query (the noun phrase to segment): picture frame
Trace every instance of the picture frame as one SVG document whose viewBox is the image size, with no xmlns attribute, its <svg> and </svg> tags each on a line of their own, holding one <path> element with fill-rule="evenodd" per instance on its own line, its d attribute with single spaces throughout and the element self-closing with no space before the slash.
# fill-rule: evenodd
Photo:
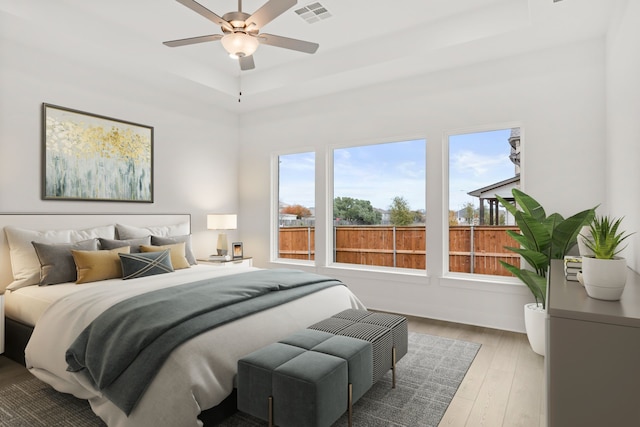
<svg viewBox="0 0 640 427">
<path fill-rule="evenodd" d="M 242 242 L 233 242 L 232 245 L 232 258 L 235 259 L 239 259 L 243 258 L 243 246 Z"/>
<path fill-rule="evenodd" d="M 149 126 L 45 103 L 42 103 L 42 200 L 103 201 L 153 203 L 153 156 L 154 128 Z"/>
</svg>

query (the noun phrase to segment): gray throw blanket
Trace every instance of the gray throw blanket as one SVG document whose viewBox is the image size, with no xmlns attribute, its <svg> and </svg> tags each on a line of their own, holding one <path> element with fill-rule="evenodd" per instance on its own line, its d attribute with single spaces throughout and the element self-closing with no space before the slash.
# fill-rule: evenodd
<svg viewBox="0 0 640 427">
<path fill-rule="evenodd" d="M 129 415 L 171 351 L 192 337 L 234 320 L 268 308 L 276 306 L 331 286 L 342 285 L 339 281 L 328 277 L 296 270 L 281 269 L 255 271 L 220 277 L 162 289 L 134 297 L 114 305 L 101 314 L 79 335 L 66 352 L 67 370 L 74 372 L 83 371 L 94 385 L 117 406 Z"/>
</svg>

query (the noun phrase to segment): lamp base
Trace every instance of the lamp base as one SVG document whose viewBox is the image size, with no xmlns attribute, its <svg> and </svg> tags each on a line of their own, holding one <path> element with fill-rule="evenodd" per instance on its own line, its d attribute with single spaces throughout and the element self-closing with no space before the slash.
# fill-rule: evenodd
<svg viewBox="0 0 640 427">
<path fill-rule="evenodd" d="M 227 238 L 225 233 L 219 233 L 217 242 L 217 246 L 216 250 L 218 255 L 221 256 L 227 255 L 228 251 L 228 243 Z"/>
</svg>

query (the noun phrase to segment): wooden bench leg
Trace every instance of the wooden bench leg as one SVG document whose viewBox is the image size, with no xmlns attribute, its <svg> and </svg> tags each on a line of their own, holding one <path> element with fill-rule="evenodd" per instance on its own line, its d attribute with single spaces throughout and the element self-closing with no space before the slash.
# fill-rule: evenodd
<svg viewBox="0 0 640 427">
<path fill-rule="evenodd" d="M 272 427 L 274 426 L 273 421 L 273 396 L 269 396 L 268 399 L 268 427 Z"/>
</svg>

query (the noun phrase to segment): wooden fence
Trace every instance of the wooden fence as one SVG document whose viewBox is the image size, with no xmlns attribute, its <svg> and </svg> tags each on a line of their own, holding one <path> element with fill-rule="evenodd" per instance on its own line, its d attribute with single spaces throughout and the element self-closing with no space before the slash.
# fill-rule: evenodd
<svg viewBox="0 0 640 427">
<path fill-rule="evenodd" d="M 426 227 L 406 226 L 402 227 L 384 226 L 335 226 L 334 231 L 335 248 L 334 256 L 335 262 L 364 265 L 383 266 L 416 269 L 426 269 Z M 520 260 L 518 255 L 506 250 L 503 246 L 517 246 L 516 242 L 506 234 L 506 230 L 518 230 L 513 226 L 450 226 L 449 231 L 449 267 L 451 272 L 460 272 L 508 276 L 512 275 L 498 262 L 502 260 L 518 266 Z M 281 227 L 279 234 L 279 257 L 293 259 L 313 260 L 315 256 L 315 227 Z"/>
</svg>

